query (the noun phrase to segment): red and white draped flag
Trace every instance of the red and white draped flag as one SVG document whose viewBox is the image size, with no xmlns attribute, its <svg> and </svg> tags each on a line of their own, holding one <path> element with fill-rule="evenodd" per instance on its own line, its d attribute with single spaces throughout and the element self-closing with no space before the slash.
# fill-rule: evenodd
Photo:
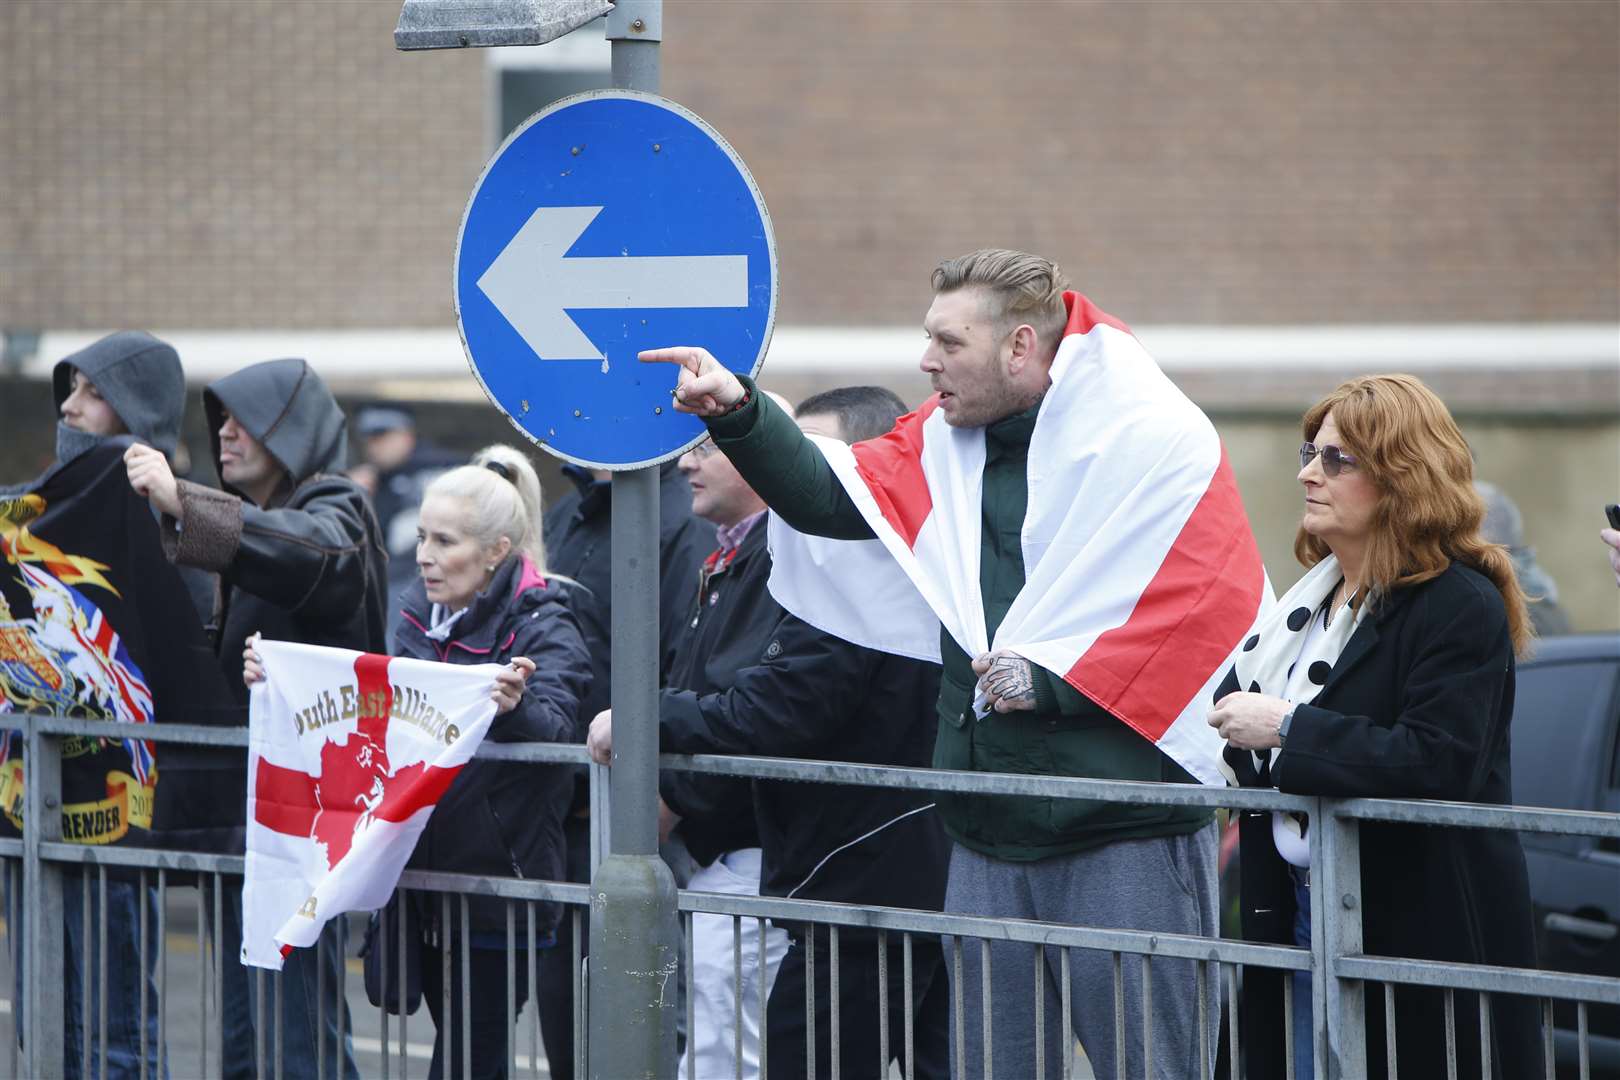
<svg viewBox="0 0 1620 1080">
<path fill-rule="evenodd" d="M 1051 370 L 1052 386 L 1041 404 L 1028 452 L 1028 504 L 1022 534 L 1026 582 L 990 642 L 980 593 L 981 491 L 986 452 L 984 428 L 951 428 L 933 396 L 885 436 L 853 445 L 812 437 L 879 539 L 859 543 L 804 536 L 771 515 L 772 593 L 783 607 L 824 631 L 868 647 L 938 661 L 940 624 L 971 657 L 996 649 L 1010 650 L 1052 672 L 1151 741 L 1204 783 L 1219 784 L 1220 736 L 1205 723 L 1213 692 L 1272 593 L 1225 451 L 1209 419 L 1173 385 L 1125 325 L 1073 292 L 1064 294 L 1070 317 Z"/>
<path fill-rule="evenodd" d="M 500 665 L 461 666 L 275 641 L 258 642 L 266 678 L 251 689 L 242 963 L 279 970 L 288 950 L 313 945 L 327 920 L 349 910 L 374 910 L 386 904 L 434 806 L 481 743 L 496 711 L 490 692 Z"/>
</svg>

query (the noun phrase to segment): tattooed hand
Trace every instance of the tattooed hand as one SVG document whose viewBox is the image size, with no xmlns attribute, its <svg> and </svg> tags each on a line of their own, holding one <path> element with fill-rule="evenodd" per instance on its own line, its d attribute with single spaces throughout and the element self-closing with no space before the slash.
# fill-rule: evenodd
<svg viewBox="0 0 1620 1080">
<path fill-rule="evenodd" d="M 988 705 L 998 712 L 1008 712 L 1018 710 L 1033 710 L 1035 706 L 1032 664 L 1024 658 L 1010 652 L 999 651 L 984 654 L 973 661 L 973 671 L 980 676 L 978 687 Z"/>
</svg>

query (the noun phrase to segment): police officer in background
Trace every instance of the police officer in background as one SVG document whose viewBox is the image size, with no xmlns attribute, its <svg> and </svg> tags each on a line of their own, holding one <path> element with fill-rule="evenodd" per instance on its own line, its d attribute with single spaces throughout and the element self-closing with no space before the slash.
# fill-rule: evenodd
<svg viewBox="0 0 1620 1080">
<path fill-rule="evenodd" d="M 416 552 L 418 510 L 428 483 L 447 470 L 466 462 L 466 457 L 422 441 L 418 438 L 415 411 L 403 402 L 372 402 L 357 409 L 355 419 L 361 462 L 349 469 L 348 475 L 370 493 L 388 555 L 387 573 L 388 635 L 391 642 L 399 622 L 403 594 L 417 577 Z"/>
</svg>

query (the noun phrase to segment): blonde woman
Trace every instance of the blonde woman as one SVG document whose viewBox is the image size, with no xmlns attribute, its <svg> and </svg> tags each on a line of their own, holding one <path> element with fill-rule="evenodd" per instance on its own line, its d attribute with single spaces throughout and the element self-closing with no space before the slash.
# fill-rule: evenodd
<svg viewBox="0 0 1620 1080">
<path fill-rule="evenodd" d="M 450 663 L 507 663 L 493 690 L 498 712 L 487 737 L 494 742 L 577 742 L 576 709 L 590 682 L 590 661 L 568 598 L 569 583 L 547 575 L 540 529 L 541 486 L 525 455 L 510 446 L 494 445 L 434 480 L 425 491 L 418 521 L 418 580 L 406 591 L 393 655 Z M 439 893 L 413 893 L 406 919 L 411 966 L 419 966 L 421 993 L 437 1029 L 429 1077 L 462 1076 L 464 1032 L 470 1031 L 472 1077 L 504 1077 L 514 1017 L 507 1012 L 507 904 L 500 899 L 450 897 L 448 926 Z M 565 881 L 562 823 L 574 786 L 566 767 L 474 759 L 463 768 L 437 804 L 408 864 L 411 869 Z M 552 945 L 559 905 L 536 904 L 536 947 Z M 513 997 L 520 1011 L 529 993 L 526 963 L 518 962 Z M 462 1015 L 462 951 L 468 944 L 470 1015 Z M 519 906 L 515 920 L 517 948 L 528 948 L 527 912 Z M 450 1014 L 444 1015 L 444 949 L 450 949 Z M 390 968 L 396 967 L 396 926 L 389 924 L 386 943 Z M 250 683 L 263 676 L 250 648 L 244 677 Z M 469 942 L 462 934 L 464 901 Z"/>
</svg>

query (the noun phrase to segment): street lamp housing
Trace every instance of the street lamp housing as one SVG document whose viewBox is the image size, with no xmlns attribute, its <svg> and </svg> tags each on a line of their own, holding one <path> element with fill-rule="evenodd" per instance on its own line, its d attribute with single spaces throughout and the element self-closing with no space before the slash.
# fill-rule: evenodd
<svg viewBox="0 0 1620 1080">
<path fill-rule="evenodd" d="M 397 50 L 413 50 L 546 44 L 610 12 L 614 5 L 606 0 L 405 0 L 394 34 Z"/>
</svg>

